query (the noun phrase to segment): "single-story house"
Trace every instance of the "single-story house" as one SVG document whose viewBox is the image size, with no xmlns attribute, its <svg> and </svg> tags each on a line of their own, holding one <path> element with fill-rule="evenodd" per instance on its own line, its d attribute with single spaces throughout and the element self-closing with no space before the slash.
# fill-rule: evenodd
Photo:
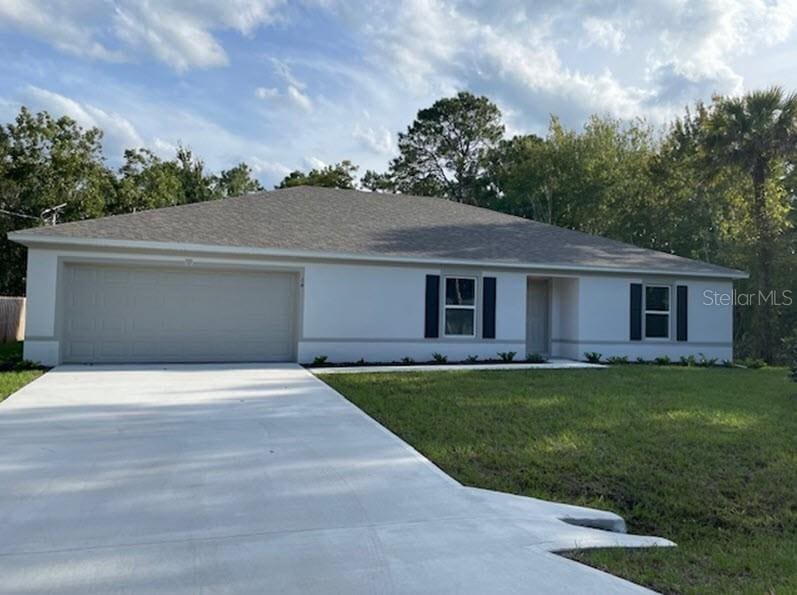
<svg viewBox="0 0 797 595">
<path fill-rule="evenodd" d="M 720 296 L 731 295 L 733 280 L 746 277 L 743 272 L 437 198 L 308 187 L 296 187 L 219 200 L 23 230 L 8 235 L 28 248 L 25 358 L 49 365 L 64 363 L 307 361 L 326 355 L 330 362 L 428 360 L 437 352 L 456 362 L 472 355 L 485 359 L 510 351 L 579 359 L 587 352 L 646 359 L 704 354 L 708 358 L 732 359 L 732 305 Z"/>
</svg>

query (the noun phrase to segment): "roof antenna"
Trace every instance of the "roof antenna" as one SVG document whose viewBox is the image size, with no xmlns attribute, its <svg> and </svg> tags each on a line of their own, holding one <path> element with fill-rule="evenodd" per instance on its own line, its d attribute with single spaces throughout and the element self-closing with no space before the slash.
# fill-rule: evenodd
<svg viewBox="0 0 797 595">
<path fill-rule="evenodd" d="M 67 203 L 63 203 L 56 206 L 48 208 L 41 212 L 40 216 L 42 220 L 46 221 L 49 217 L 51 225 L 56 225 L 58 217 L 61 212 L 67 205 Z"/>
</svg>

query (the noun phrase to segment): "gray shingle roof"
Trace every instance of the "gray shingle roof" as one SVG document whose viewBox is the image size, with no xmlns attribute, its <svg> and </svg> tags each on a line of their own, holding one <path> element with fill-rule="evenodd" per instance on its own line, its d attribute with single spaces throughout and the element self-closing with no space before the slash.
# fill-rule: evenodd
<svg viewBox="0 0 797 595">
<path fill-rule="evenodd" d="M 78 238 L 198 244 L 203 245 L 322 252 L 360 256 L 405 257 L 435 260 L 468 260 L 498 263 L 656 271 L 660 272 L 739 276 L 739 271 L 642 248 L 493 211 L 435 198 L 310 187 L 295 187 L 232 198 L 31 229 L 16 234 L 15 238 Z"/>
</svg>

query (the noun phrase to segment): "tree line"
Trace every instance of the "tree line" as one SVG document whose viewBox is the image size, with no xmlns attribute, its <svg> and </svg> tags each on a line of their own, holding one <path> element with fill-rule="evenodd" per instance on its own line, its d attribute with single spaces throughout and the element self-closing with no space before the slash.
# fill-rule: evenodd
<svg viewBox="0 0 797 595">
<path fill-rule="evenodd" d="M 348 160 L 308 171 L 293 171 L 276 186 L 312 185 L 435 196 L 484 207 L 651 248 L 749 271 L 752 278 L 737 284 L 737 292 L 757 295 L 750 305 L 735 308 L 736 353 L 773 362 L 786 360 L 797 345 L 797 309 L 788 303 L 789 292 L 797 293 L 797 246 L 795 198 L 797 189 L 797 98 L 774 87 L 737 97 L 720 97 L 690 107 L 667 126 L 657 128 L 642 118 L 630 121 L 595 115 L 580 130 L 570 129 L 553 116 L 545 135 L 506 136 L 501 110 L 487 98 L 464 92 L 440 100 L 420 111 L 405 131 L 398 133 L 398 153 L 383 172 L 368 170 L 357 180 L 358 166 Z M 263 189 L 245 163 L 213 176 L 188 148 L 180 147 L 172 160 L 162 160 L 146 149 L 126 150 L 123 165 L 114 172 L 105 165 L 99 129 L 84 130 L 68 117 L 54 118 L 46 113 L 33 114 L 23 107 L 15 121 L 0 129 L 0 209 L 9 214 L 0 214 L 0 293 L 21 294 L 24 290 L 24 253 L 4 238 L 7 231 L 36 224 L 42 209 L 65 202 L 64 221 L 227 197 Z"/>
</svg>

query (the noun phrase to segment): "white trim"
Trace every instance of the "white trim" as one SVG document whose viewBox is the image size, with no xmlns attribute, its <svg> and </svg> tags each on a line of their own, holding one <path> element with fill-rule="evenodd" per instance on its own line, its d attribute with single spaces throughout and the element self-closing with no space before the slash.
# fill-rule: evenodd
<svg viewBox="0 0 797 595">
<path fill-rule="evenodd" d="M 643 339 L 653 341 L 671 341 L 672 309 L 672 286 L 665 284 L 643 284 Z M 667 290 L 667 310 L 649 310 L 647 307 L 647 288 L 663 288 Z M 667 317 L 667 326 L 666 324 L 667 335 L 662 337 L 647 337 L 647 318 L 648 314 Z"/>
<path fill-rule="evenodd" d="M 478 278 L 474 276 L 452 274 L 443 277 L 442 290 L 443 318 L 442 316 L 443 330 L 443 336 L 446 338 L 476 338 L 477 334 L 477 317 L 476 315 L 478 303 Z M 447 295 L 447 281 L 450 279 L 455 280 L 459 279 L 468 280 L 472 280 L 474 284 L 474 288 L 473 305 L 450 305 L 446 303 Z M 446 316 L 448 310 L 468 310 L 472 312 L 473 316 L 473 334 L 448 334 L 446 331 Z"/>
<path fill-rule="evenodd" d="M 478 266 L 484 268 L 502 268 L 538 271 L 567 271 L 623 274 L 662 275 L 686 277 L 733 279 L 747 279 L 750 275 L 741 271 L 724 273 L 720 272 L 703 272 L 641 268 L 627 268 L 549 263 L 544 264 L 441 258 L 363 255 L 348 253 L 226 246 L 203 244 L 64 237 L 29 235 L 19 232 L 10 232 L 7 237 L 13 241 L 31 247 L 60 245 L 105 248 L 111 247 L 144 250 L 230 254 L 246 256 L 271 256 L 291 258 L 308 258 L 312 259 L 396 263 L 414 263 L 424 265 Z"/>
</svg>

